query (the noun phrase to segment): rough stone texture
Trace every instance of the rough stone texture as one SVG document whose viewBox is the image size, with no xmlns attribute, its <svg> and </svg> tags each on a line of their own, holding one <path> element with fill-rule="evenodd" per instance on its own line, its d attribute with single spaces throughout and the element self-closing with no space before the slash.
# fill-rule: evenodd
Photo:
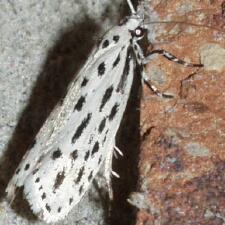
<svg viewBox="0 0 225 225">
<path fill-rule="evenodd" d="M 45 120 L 58 101 L 64 96 L 67 86 L 88 56 L 89 53 L 98 39 L 106 31 L 113 25 L 117 23 L 123 15 L 123 7 L 121 7 L 121 0 L 112 1 L 106 0 L 97 1 L 95 0 L 56 0 L 52 1 L 38 0 L 28 0 L 10 1 L 0 1 L 0 4 L 0 107 L 0 154 L 1 158 L 0 177 L 0 194 L 1 198 L 0 211 L 0 224 L 17 224 L 21 225 L 32 224 L 45 224 L 44 222 L 35 220 L 30 211 L 28 206 L 20 200 L 17 201 L 10 206 L 5 200 L 5 195 L 4 191 L 7 183 L 28 147 Z M 59 224 L 95 225 L 98 224 L 105 224 L 105 218 L 107 208 L 105 204 L 106 196 L 104 186 L 104 180 L 99 177 L 97 186 L 93 187 L 89 193 L 69 215 L 65 220 L 58 223 Z"/>
<path fill-rule="evenodd" d="M 141 107 L 141 147 L 139 167 L 140 178 L 139 183 L 139 189 L 130 196 L 129 202 L 138 208 L 136 225 L 185 225 L 189 224 L 214 225 L 225 224 L 225 180 L 224 176 L 225 162 L 225 70 L 224 64 L 225 60 L 224 52 L 225 42 L 225 16 L 221 6 L 223 1 L 190 1 L 186 0 L 156 1 L 152 0 L 149 9 L 152 16 L 151 21 L 174 21 L 173 23 L 158 24 L 153 28 L 149 38 L 156 43 L 155 48 L 165 49 L 180 58 L 190 62 L 207 64 L 202 68 L 186 68 L 169 61 L 161 56 L 157 56 L 147 66 L 148 75 L 153 77 L 153 83 L 162 91 L 174 95 L 172 99 L 160 98 L 153 94 L 145 87 Z M 178 24 L 176 21 L 183 21 Z"/>
</svg>

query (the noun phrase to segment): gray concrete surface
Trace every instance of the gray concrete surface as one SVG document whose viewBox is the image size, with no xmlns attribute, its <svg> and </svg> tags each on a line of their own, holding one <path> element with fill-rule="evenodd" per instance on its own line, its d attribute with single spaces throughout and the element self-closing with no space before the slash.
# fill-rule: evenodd
<svg viewBox="0 0 225 225">
<path fill-rule="evenodd" d="M 8 181 L 16 167 L 20 161 L 28 146 L 55 105 L 64 95 L 67 86 L 73 77 L 85 60 L 95 43 L 101 35 L 113 25 L 117 23 L 122 14 L 121 0 L 56 0 L 52 1 L 48 0 L 20 0 L 16 1 L 10 0 L 0 0 L 0 138 L 0 155 L 1 159 L 0 168 L 0 194 L 1 198 L 0 209 L 0 225 L 6 225 L 10 224 L 21 225 L 45 224 L 44 222 L 33 219 L 28 207 L 19 201 L 10 205 L 5 201 L 4 190 Z M 77 207 L 75 207 L 66 219 L 57 224 L 97 225 L 105 224 L 106 207 L 104 201 L 105 192 L 104 185 L 104 181 L 100 175 L 97 181 L 98 185 L 93 186 L 90 191 Z"/>
</svg>

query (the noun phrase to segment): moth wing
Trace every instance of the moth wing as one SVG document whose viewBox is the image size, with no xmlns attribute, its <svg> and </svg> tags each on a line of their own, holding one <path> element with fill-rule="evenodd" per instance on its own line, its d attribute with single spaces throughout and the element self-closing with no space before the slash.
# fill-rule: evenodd
<svg viewBox="0 0 225 225">
<path fill-rule="evenodd" d="M 77 121 L 79 125 L 89 117 L 88 115 L 92 114 L 88 124 L 85 128 L 85 133 L 76 140 L 74 145 L 70 145 L 71 141 L 74 137 L 79 127 L 78 125 L 75 130 L 71 122 L 64 132 L 68 131 L 61 143 L 52 146 L 51 150 L 42 160 L 38 171 L 34 174 L 28 176 L 24 184 L 24 191 L 27 199 L 31 206 L 32 210 L 42 218 L 48 222 L 54 222 L 65 217 L 68 213 L 80 200 L 87 190 L 105 158 L 108 151 L 112 150 L 115 137 L 117 131 L 125 108 L 133 77 L 133 73 L 129 72 L 126 77 L 122 89 L 117 91 L 116 89 L 121 86 L 121 79 L 108 79 L 111 73 L 105 74 L 105 79 L 103 87 L 98 87 L 98 94 L 97 94 L 86 99 L 88 104 L 78 113 L 74 115 L 73 121 Z M 115 88 L 109 101 L 100 112 L 102 101 L 99 101 L 98 95 L 103 96 L 107 88 L 113 85 Z M 105 126 L 100 133 L 99 126 L 106 117 Z M 129 60 L 129 65 L 131 72 L 133 69 L 133 61 Z M 121 68 L 117 74 L 121 76 L 123 69 Z M 107 57 L 110 63 L 110 56 Z M 62 154 L 60 156 L 59 149 Z M 106 86 L 106 80 L 108 84 Z M 54 160 L 54 154 L 56 158 Z"/>
<path fill-rule="evenodd" d="M 57 107 L 52 113 L 41 129 L 36 138 L 36 145 L 26 154 L 17 171 L 7 186 L 8 197 L 14 196 L 15 188 L 24 185 L 24 193 L 33 211 L 48 222 L 53 222 L 63 218 L 80 199 L 88 188 L 93 178 L 98 171 L 101 164 L 104 160 L 108 150 L 112 150 L 116 132 L 118 129 L 128 98 L 133 78 L 133 72 L 134 62 L 128 49 L 130 35 L 127 30 L 127 37 L 123 32 L 123 37 L 127 38 L 126 42 L 122 41 L 123 45 L 116 44 L 111 39 L 112 44 L 103 50 L 101 49 L 95 50 L 79 74 L 77 79 L 72 83 L 62 105 Z M 82 96 L 86 96 L 84 107 L 80 111 L 77 106 Z M 85 132 L 77 138 L 79 132 L 86 120 L 89 122 L 85 128 Z M 109 33 L 102 41 L 99 48 L 103 48 L 106 39 L 114 36 Z M 122 31 L 123 27 L 117 28 L 118 29 L 110 31 L 114 34 L 120 35 Z M 104 129 L 100 132 L 100 127 L 105 117 L 105 122 Z M 99 68 L 104 60 L 105 65 L 104 69 Z M 83 82 L 88 78 L 87 84 L 82 87 Z M 112 87 L 111 96 L 108 96 L 110 87 Z M 89 159 L 86 158 L 89 151 Z M 100 73 L 104 70 L 104 74 Z"/>
</svg>

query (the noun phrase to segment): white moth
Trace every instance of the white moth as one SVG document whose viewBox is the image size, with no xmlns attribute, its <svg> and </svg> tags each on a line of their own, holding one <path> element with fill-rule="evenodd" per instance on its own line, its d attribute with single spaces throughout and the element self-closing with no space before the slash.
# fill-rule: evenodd
<svg viewBox="0 0 225 225">
<path fill-rule="evenodd" d="M 62 104 L 57 105 L 36 136 L 34 144 L 25 155 L 8 185 L 6 191 L 9 199 L 14 199 L 16 188 L 24 185 L 24 194 L 33 212 L 47 222 L 55 222 L 65 217 L 73 207 L 77 204 L 88 189 L 92 181 L 102 164 L 105 163 L 105 176 L 110 183 L 111 169 L 111 164 L 115 143 L 115 137 L 121 121 L 128 99 L 133 79 L 134 66 L 135 62 L 133 47 L 136 46 L 136 38 L 143 35 L 139 27 L 143 19 L 138 16 L 129 0 L 127 0 L 132 11 L 132 15 L 128 18 L 119 26 L 113 28 L 107 32 L 97 47 L 93 50 L 88 59 L 76 78 L 71 84 L 65 97 Z"/>
<path fill-rule="evenodd" d="M 111 170 L 112 160 L 114 149 L 118 150 L 115 146 L 115 137 L 124 113 L 132 84 L 134 72 L 135 63 L 144 64 L 144 57 L 137 41 L 144 36 L 143 19 L 134 9 L 130 1 L 127 1 L 132 13 L 131 16 L 126 18 L 119 26 L 114 27 L 106 33 L 102 40 L 90 55 L 87 61 L 76 78 L 71 84 L 65 97 L 62 104 L 58 104 L 44 124 L 37 135 L 34 143 L 26 154 L 9 183 L 6 190 L 8 198 L 12 200 L 14 199 L 16 188 L 24 186 L 24 194 L 33 212 L 47 222 L 55 222 L 64 218 L 79 201 L 88 189 L 93 179 L 103 163 L 105 166 L 105 176 L 109 186 L 111 173 L 118 175 Z M 190 65 L 161 50 L 153 53 L 162 54 L 166 57 L 171 60 L 177 61 L 187 66 Z M 157 90 L 152 86 L 151 87 L 157 94 Z"/>
</svg>

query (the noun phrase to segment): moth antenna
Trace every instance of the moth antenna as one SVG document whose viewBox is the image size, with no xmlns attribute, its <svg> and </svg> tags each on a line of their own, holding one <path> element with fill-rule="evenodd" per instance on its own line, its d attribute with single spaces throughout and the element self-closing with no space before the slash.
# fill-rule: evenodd
<svg viewBox="0 0 225 225">
<path fill-rule="evenodd" d="M 133 5 L 131 1 L 132 0 L 127 0 L 127 3 L 129 7 L 132 14 L 136 14 L 136 10 L 135 10 Z"/>
<path fill-rule="evenodd" d="M 144 25 L 145 25 L 146 28 L 148 24 L 174 24 L 172 23 L 177 24 L 186 24 L 188 26 L 201 27 L 211 29 L 218 31 L 223 32 L 222 30 L 213 26 L 210 26 L 206 24 L 197 24 L 189 22 L 181 21 L 177 21 L 173 20 L 169 21 L 165 21 L 161 20 L 163 21 L 145 21 Z"/>
</svg>

